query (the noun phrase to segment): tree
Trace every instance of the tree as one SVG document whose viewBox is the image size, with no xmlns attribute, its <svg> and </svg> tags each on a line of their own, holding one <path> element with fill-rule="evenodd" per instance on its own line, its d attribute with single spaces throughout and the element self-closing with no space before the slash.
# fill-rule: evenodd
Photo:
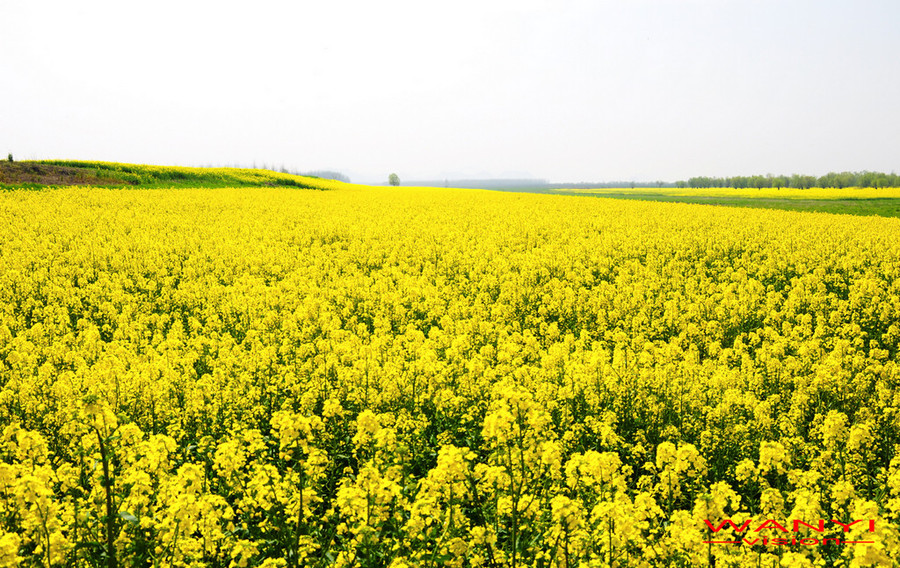
<svg viewBox="0 0 900 568">
<path fill-rule="evenodd" d="M 392 172 L 389 176 L 389 184 L 392 186 L 399 186 L 400 184 L 400 180 L 397 174 Z"/>
</svg>

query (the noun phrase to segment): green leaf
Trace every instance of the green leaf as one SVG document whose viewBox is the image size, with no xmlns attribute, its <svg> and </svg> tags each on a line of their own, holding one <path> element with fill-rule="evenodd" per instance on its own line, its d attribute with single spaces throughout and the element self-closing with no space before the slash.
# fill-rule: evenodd
<svg viewBox="0 0 900 568">
<path fill-rule="evenodd" d="M 119 517 L 125 521 L 133 525 L 137 525 L 139 523 L 139 519 L 136 516 L 129 512 L 120 512 Z"/>
</svg>

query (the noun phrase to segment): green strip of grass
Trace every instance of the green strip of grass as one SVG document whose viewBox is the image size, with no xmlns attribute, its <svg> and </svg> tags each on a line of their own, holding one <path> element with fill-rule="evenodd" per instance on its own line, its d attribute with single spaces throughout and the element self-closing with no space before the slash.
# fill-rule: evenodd
<svg viewBox="0 0 900 568">
<path fill-rule="evenodd" d="M 783 210 L 806 211 L 867 216 L 900 217 L 900 198 L 844 199 L 782 199 L 760 198 L 731 198 L 716 196 L 674 196 L 655 194 L 621 193 L 579 193 L 579 195 L 594 197 L 669 202 L 719 205 L 734 207 L 766 208 Z"/>
</svg>

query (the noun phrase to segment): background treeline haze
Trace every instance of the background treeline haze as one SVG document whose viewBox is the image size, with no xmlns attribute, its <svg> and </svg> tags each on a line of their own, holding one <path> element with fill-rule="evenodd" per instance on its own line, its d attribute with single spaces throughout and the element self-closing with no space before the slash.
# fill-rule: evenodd
<svg viewBox="0 0 900 568">
<path fill-rule="evenodd" d="M 713 187 L 756 188 L 790 188 L 807 189 L 813 187 L 831 188 L 862 187 L 878 188 L 887 187 L 900 187 L 900 175 L 893 173 L 889 174 L 877 172 L 862 171 L 864 172 L 832 172 L 820 177 L 806 175 L 776 176 L 771 175 L 741 176 L 724 178 L 718 177 L 693 177 L 685 181 L 676 182 L 676 187 L 708 188 Z"/>
</svg>

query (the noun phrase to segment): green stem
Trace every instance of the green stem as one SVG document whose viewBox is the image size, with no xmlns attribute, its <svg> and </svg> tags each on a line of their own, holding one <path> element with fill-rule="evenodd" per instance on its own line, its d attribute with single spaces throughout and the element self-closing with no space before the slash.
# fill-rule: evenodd
<svg viewBox="0 0 900 568">
<path fill-rule="evenodd" d="M 300 486 L 299 509 L 295 530 L 294 547 L 294 556 L 292 564 L 295 566 L 299 566 L 299 559 L 300 533 L 303 522 L 303 464 L 302 460 L 299 460 L 300 472 Z"/>
<path fill-rule="evenodd" d="M 105 490 L 106 510 L 106 534 L 107 556 L 107 568 L 116 568 L 117 564 L 115 553 L 115 547 L 114 543 L 115 539 L 115 529 L 114 510 L 112 496 L 113 485 L 109 470 L 109 457 L 102 436 L 96 426 L 94 429 L 97 435 L 101 454 L 101 458 L 104 476 L 103 485 Z"/>
</svg>

